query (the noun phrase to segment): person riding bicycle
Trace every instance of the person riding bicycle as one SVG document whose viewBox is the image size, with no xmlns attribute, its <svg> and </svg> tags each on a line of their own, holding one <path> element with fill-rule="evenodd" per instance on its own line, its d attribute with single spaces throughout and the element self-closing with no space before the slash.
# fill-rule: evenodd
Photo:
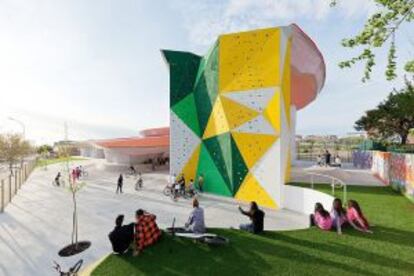
<svg viewBox="0 0 414 276">
<path fill-rule="evenodd" d="M 136 171 L 133 165 L 131 165 L 129 169 L 131 174 L 135 175 L 136 173 Z"/>
<path fill-rule="evenodd" d="M 175 182 L 172 187 L 173 190 L 172 191 L 174 195 L 174 198 L 177 198 L 178 197 L 180 193 L 181 185 L 179 182 Z"/>
<path fill-rule="evenodd" d="M 191 179 L 189 184 L 188 186 L 188 190 L 187 190 L 190 195 L 193 196 L 195 195 L 195 188 L 194 181 L 195 180 Z"/>
<path fill-rule="evenodd" d="M 138 174 L 138 178 L 136 184 L 136 189 L 141 188 L 142 188 L 143 184 L 143 181 L 142 176 L 140 171 Z"/>
<path fill-rule="evenodd" d="M 55 178 L 55 184 L 58 186 L 60 186 L 60 180 L 61 174 L 59 171 L 57 175 Z"/>
<path fill-rule="evenodd" d="M 178 180 L 179 188 L 180 191 L 183 195 L 185 192 L 185 183 L 186 183 L 184 175 L 181 175 L 180 179 Z"/>
</svg>

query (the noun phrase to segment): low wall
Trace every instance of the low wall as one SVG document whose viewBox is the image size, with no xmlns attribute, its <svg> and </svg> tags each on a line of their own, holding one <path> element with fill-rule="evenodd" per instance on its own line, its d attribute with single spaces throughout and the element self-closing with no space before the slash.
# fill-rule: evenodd
<svg viewBox="0 0 414 276">
<path fill-rule="evenodd" d="M 391 185 L 393 189 L 402 193 L 407 196 L 410 200 L 414 202 L 414 154 L 408 154 L 374 151 L 358 151 L 353 153 L 353 157 L 355 157 L 354 164 L 355 167 L 370 168 L 374 175 L 383 181 L 386 185 Z M 363 161 L 370 158 L 368 157 L 372 155 L 372 162 L 371 167 L 366 167 L 369 163 L 369 161 Z M 362 164 L 366 164 L 366 166 L 360 165 Z"/>
<path fill-rule="evenodd" d="M 353 166 L 357 168 L 364 169 L 371 169 L 372 167 L 372 160 L 373 156 L 372 151 L 364 151 L 358 150 L 360 151 L 354 151 L 352 154 L 352 158 Z"/>
<path fill-rule="evenodd" d="M 390 172 L 389 176 L 390 184 L 395 190 L 400 191 L 404 194 L 411 200 L 414 202 L 414 154 L 408 154 L 392 153 L 389 162 L 389 172 Z"/>
<path fill-rule="evenodd" d="M 390 176 L 389 167 L 390 169 L 390 164 L 389 160 L 390 160 L 391 153 L 387 152 L 373 151 L 372 154 L 373 156 L 372 161 L 372 165 L 371 170 L 375 176 L 376 176 L 387 185 L 390 183 L 390 179 L 389 174 Z"/>
<path fill-rule="evenodd" d="M 284 195 L 285 195 L 283 208 L 291 210 L 300 213 L 309 214 L 313 214 L 314 210 L 315 203 L 319 202 L 323 205 L 325 209 L 330 210 L 334 197 L 325 193 L 320 192 L 309 188 L 305 188 L 288 185 L 285 185 L 284 190 Z"/>
</svg>

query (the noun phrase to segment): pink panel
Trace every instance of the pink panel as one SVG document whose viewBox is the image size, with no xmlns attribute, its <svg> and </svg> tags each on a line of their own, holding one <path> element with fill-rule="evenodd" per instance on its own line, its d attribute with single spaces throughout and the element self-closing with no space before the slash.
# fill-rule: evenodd
<svg viewBox="0 0 414 276">
<path fill-rule="evenodd" d="M 298 110 L 310 103 L 317 95 L 321 90 L 324 84 L 326 71 L 324 60 L 322 55 L 316 45 L 309 36 L 308 36 L 295 24 L 290 25 L 292 33 L 291 65 L 292 78 L 291 83 L 292 103 L 296 106 Z"/>
</svg>

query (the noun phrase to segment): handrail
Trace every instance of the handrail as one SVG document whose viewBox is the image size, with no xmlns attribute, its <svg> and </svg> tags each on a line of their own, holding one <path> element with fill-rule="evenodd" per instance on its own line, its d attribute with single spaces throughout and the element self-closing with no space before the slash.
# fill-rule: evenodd
<svg viewBox="0 0 414 276">
<path fill-rule="evenodd" d="M 333 196 L 335 193 L 335 187 L 337 181 L 339 188 L 343 188 L 343 203 L 346 203 L 347 201 L 347 185 L 345 182 L 338 178 L 333 176 L 319 173 L 310 172 L 306 172 L 305 174 L 310 176 L 311 178 L 311 188 L 314 189 L 314 176 L 316 176 L 328 178 L 331 180 L 332 194 Z"/>
</svg>

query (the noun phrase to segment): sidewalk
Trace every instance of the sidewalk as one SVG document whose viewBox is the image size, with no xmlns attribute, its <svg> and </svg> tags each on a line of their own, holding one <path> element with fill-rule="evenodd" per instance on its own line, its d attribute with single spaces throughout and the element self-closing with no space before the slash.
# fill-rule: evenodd
<svg viewBox="0 0 414 276">
<path fill-rule="evenodd" d="M 124 179 L 124 194 L 115 194 L 116 182 L 119 173 L 115 171 L 105 171 L 100 161 L 94 160 L 82 161 L 82 165 L 88 168 L 89 175 L 85 187 L 78 193 L 79 227 L 79 240 L 88 240 L 92 242 L 91 248 L 76 256 L 68 258 L 61 258 L 56 254 L 62 247 L 70 243 L 70 239 L 72 224 L 72 202 L 70 192 L 62 188 L 53 187 L 51 183 L 54 177 L 61 168 L 59 164 L 49 166 L 47 171 L 36 169 L 0 217 L 0 275 L 56 275 L 52 268 L 52 263 L 54 259 L 65 269 L 72 265 L 82 258 L 86 267 L 112 251 L 107 236 L 113 228 L 115 217 L 120 214 L 125 214 L 125 222 L 133 221 L 135 212 L 139 207 L 156 214 L 158 223 L 162 229 L 171 226 L 173 218 L 176 217 L 176 226 L 184 224 L 192 208 L 190 200 L 180 200 L 176 202 L 161 193 L 166 184 L 167 175 L 162 173 L 154 173 L 144 174 L 144 189 L 137 192 L 133 189 L 135 181 L 132 177 Z M 245 216 L 240 215 L 237 209 L 237 202 L 231 199 L 200 195 L 200 205 L 205 208 L 206 223 L 208 227 L 237 227 L 248 220 Z M 285 210 L 275 211 L 266 210 L 265 229 L 270 230 L 302 229 L 308 227 L 308 217 L 300 214 Z"/>
</svg>

